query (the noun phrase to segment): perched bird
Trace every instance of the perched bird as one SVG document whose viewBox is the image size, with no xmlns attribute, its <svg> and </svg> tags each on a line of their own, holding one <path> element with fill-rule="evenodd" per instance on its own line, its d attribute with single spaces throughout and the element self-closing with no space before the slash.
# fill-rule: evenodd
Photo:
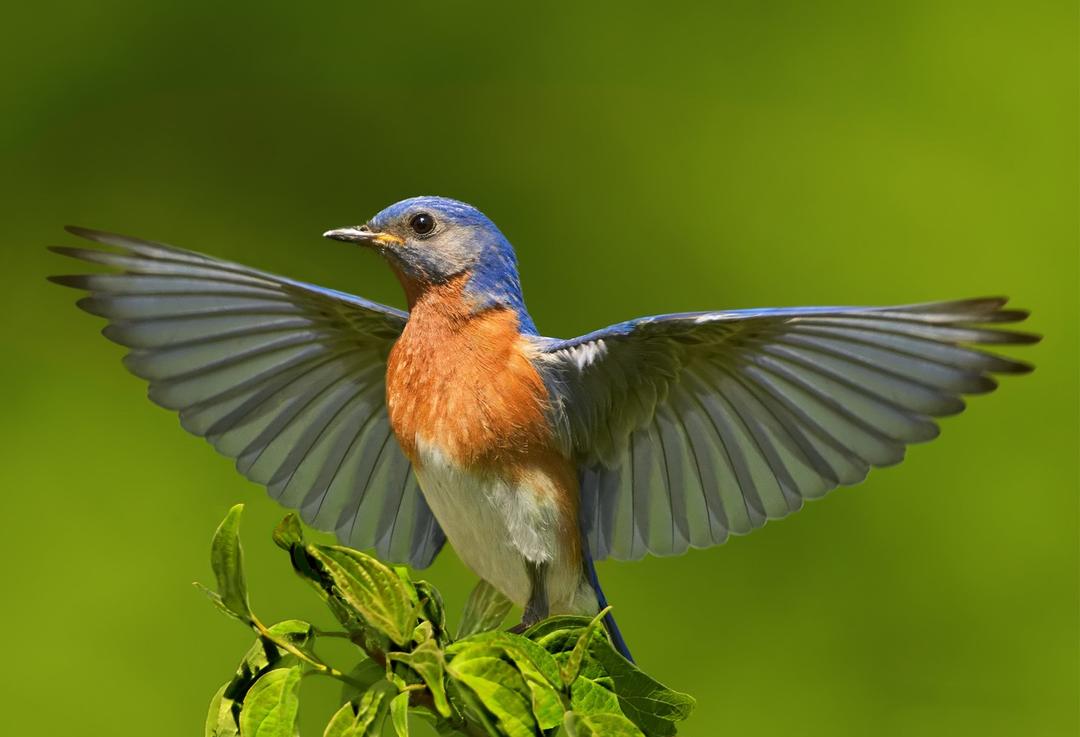
<svg viewBox="0 0 1080 737">
<path fill-rule="evenodd" d="M 907 445 L 936 437 L 935 418 L 963 410 L 961 395 L 989 392 L 996 386 L 991 373 L 1028 373 L 1030 365 L 968 346 L 1033 343 L 1038 336 L 997 328 L 1027 317 L 994 298 L 887 307 L 812 307 L 680 313 L 640 318 L 567 340 L 542 337 L 525 307 L 513 248 L 493 222 L 468 204 L 438 197 L 416 197 L 390 206 L 363 225 L 326 231 L 325 237 L 374 249 L 384 257 L 404 289 L 410 312 L 158 243 L 74 227 L 68 231 L 113 249 L 55 248 L 61 254 L 114 268 L 110 273 L 54 277 L 52 281 L 89 291 L 79 307 L 109 320 L 104 335 L 129 349 L 125 365 L 149 383 L 149 399 L 179 413 L 182 426 L 236 461 L 238 470 L 317 528 L 334 532 L 342 542 L 415 567 L 428 566 L 448 538 L 464 563 L 524 610 L 523 625 L 557 613 L 593 614 L 606 605 L 592 562 L 673 554 L 723 543 L 730 534 L 745 534 L 838 486 L 859 483 L 871 468 L 900 462 Z M 629 652 L 612 618 L 605 620 L 612 640 L 628 658 Z"/>
</svg>

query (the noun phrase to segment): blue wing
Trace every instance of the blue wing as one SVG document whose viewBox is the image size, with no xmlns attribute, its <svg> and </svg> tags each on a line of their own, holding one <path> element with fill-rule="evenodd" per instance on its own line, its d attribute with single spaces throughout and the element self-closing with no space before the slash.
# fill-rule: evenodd
<svg viewBox="0 0 1080 737">
<path fill-rule="evenodd" d="M 1037 336 L 999 329 L 996 325 L 1024 320 L 1027 312 L 1002 309 L 1005 299 L 984 299 L 893 307 L 821 307 L 674 314 L 637 319 L 569 340 L 538 339 L 542 353 L 538 363 L 553 397 L 551 417 L 566 451 L 581 463 L 583 524 L 595 558 L 635 559 L 647 553 L 669 555 L 722 543 L 729 534 L 744 534 L 800 508 L 804 500 L 820 497 L 835 487 L 860 482 L 871 468 L 900 462 L 908 444 L 930 440 L 939 433 L 933 418 L 957 413 L 965 407 L 961 395 L 987 392 L 997 386 L 990 373 L 1027 373 L 1030 365 L 969 346 L 1036 342 Z"/>
<path fill-rule="evenodd" d="M 411 468 L 390 429 L 385 403 L 385 359 L 408 318 L 406 313 L 355 297 L 156 243 L 72 227 L 70 232 L 114 249 L 55 248 L 61 254 L 113 268 L 114 272 L 51 278 L 57 283 L 89 291 L 78 306 L 110 321 L 103 332 L 110 339 L 131 349 L 124 361 L 129 370 L 149 382 L 149 397 L 157 404 L 179 412 L 182 426 L 236 461 L 238 471 L 263 486 L 282 504 L 299 510 L 305 522 L 335 534 L 345 545 L 375 549 L 382 558 L 421 567 L 428 565 L 444 543 L 444 535 L 424 501 Z"/>
</svg>

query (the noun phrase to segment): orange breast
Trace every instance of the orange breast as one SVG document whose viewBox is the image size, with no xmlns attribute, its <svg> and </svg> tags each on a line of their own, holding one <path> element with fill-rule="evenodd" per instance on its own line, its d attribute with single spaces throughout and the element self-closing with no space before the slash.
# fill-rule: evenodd
<svg viewBox="0 0 1080 737">
<path fill-rule="evenodd" d="M 456 468 L 475 474 L 496 476 L 508 482 L 500 488 L 528 490 L 554 503 L 558 509 L 558 533 L 562 549 L 572 569 L 580 563 L 580 544 L 577 528 L 579 498 L 576 466 L 558 449 L 545 413 L 548 396 L 543 380 L 529 359 L 530 344 L 520 336 L 516 313 L 501 307 L 473 313 L 463 293 L 464 277 L 443 285 L 429 286 L 413 299 L 408 323 L 389 355 L 387 377 L 387 403 L 391 425 L 406 455 L 418 469 L 424 469 L 417 445 L 435 449 Z M 470 501 L 463 499 L 456 502 L 466 507 Z"/>
<path fill-rule="evenodd" d="M 528 358 L 529 345 L 519 334 L 516 313 L 502 307 L 472 313 L 463 293 L 465 276 L 446 284 L 429 287 L 413 304 L 408 323 L 388 358 L 387 399 L 391 424 L 406 453 L 415 462 L 417 437 L 436 444 L 449 459 L 462 467 L 504 467 L 538 454 L 545 455 L 555 447 L 544 411 L 548 394 L 539 374 Z"/>
</svg>

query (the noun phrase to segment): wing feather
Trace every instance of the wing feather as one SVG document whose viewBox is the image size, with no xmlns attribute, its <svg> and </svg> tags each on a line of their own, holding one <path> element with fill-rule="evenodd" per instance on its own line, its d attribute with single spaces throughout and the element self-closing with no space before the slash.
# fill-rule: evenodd
<svg viewBox="0 0 1080 737">
<path fill-rule="evenodd" d="M 933 439 L 940 431 L 934 419 L 963 411 L 963 395 L 989 392 L 997 386 L 992 374 L 1022 374 L 1031 370 L 1030 364 L 982 350 L 982 346 L 1032 344 L 1038 336 L 999 327 L 1026 319 L 1026 311 L 1005 309 L 1002 297 L 881 308 L 861 307 L 792 308 L 664 315 L 629 321 L 570 340 L 537 339 L 542 352 L 537 362 L 552 394 L 552 421 L 565 448 L 582 466 L 582 521 L 595 557 L 634 558 L 646 553 L 668 555 L 723 542 L 730 533 L 743 534 L 799 509 L 805 500 L 820 497 L 836 486 L 859 483 L 872 468 L 900 462 L 908 445 Z"/>
<path fill-rule="evenodd" d="M 445 540 L 421 495 L 408 462 L 390 431 L 385 405 L 385 359 L 408 314 L 356 297 L 157 243 L 73 227 L 71 232 L 114 250 L 61 247 L 53 251 L 113 270 L 101 273 L 55 277 L 52 281 L 89 292 L 77 305 L 110 321 L 103 334 L 129 349 L 124 363 L 131 372 L 149 382 L 148 394 L 155 403 L 178 412 L 183 428 L 206 439 L 220 452 L 235 459 L 238 470 L 285 505 L 297 508 L 307 523 L 336 533 L 343 542 L 360 548 L 371 547 L 391 561 L 427 566 Z"/>
</svg>

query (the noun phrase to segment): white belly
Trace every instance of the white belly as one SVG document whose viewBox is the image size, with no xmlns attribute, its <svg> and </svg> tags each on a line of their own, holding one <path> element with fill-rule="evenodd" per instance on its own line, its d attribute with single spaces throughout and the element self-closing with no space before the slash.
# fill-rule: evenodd
<svg viewBox="0 0 1080 737">
<path fill-rule="evenodd" d="M 569 560 L 559 539 L 559 511 L 548 495 L 522 485 L 516 485 L 494 475 L 473 473 L 456 468 L 436 449 L 421 441 L 417 445 L 418 462 L 416 474 L 427 502 L 458 556 L 476 574 L 490 583 L 518 606 L 525 607 L 532 591 L 525 561 L 546 565 L 546 589 L 550 613 L 595 613 L 597 606 L 595 596 L 585 580 L 579 560 Z"/>
</svg>

